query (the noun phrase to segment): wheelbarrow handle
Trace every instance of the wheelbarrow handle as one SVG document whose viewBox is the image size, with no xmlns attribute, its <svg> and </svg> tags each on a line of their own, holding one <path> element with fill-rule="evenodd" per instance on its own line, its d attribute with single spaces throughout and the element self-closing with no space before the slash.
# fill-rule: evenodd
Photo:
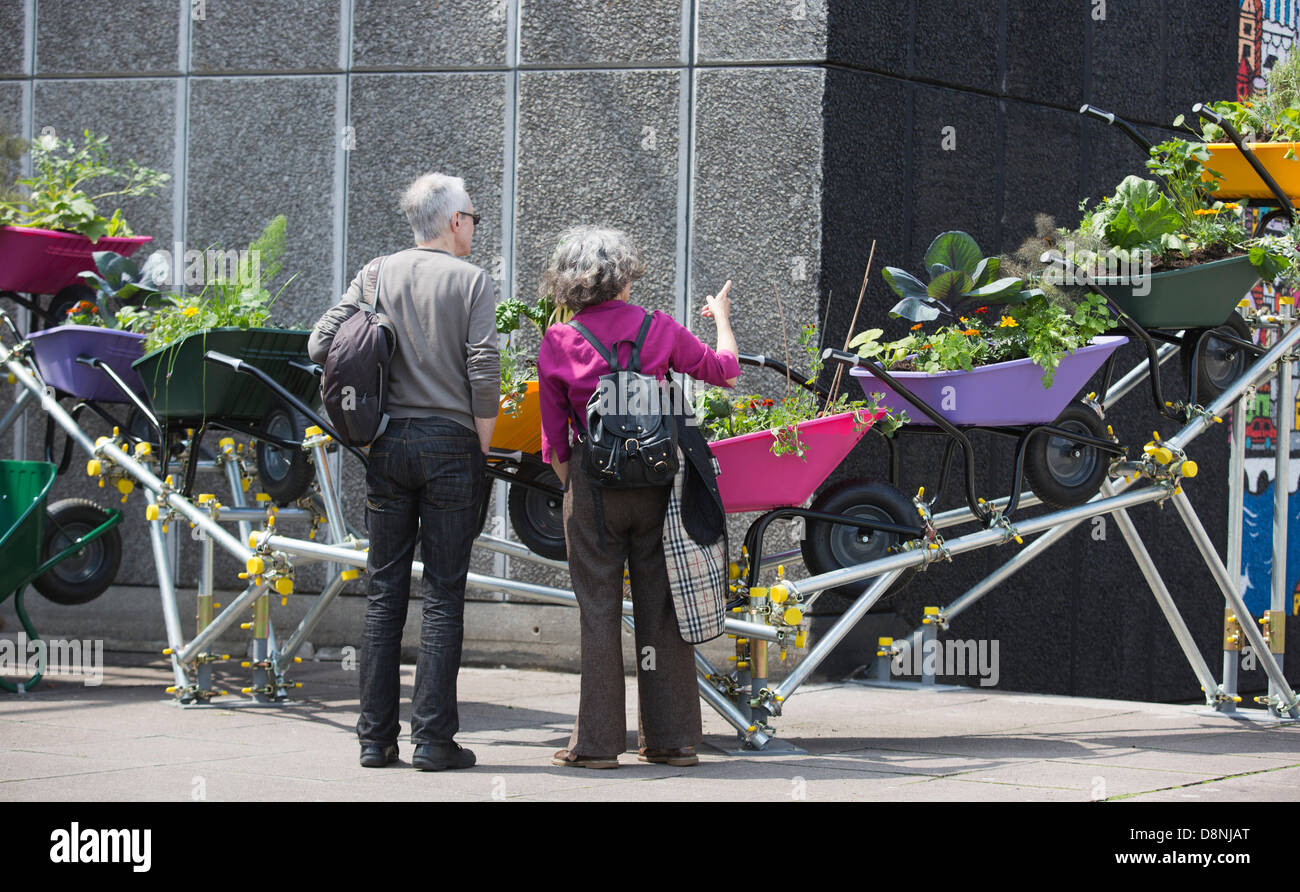
<svg viewBox="0 0 1300 892">
<path fill-rule="evenodd" d="M 1114 114 L 1097 108 L 1089 104 L 1083 104 L 1079 110 L 1080 114 L 1099 120 L 1109 125 L 1117 127 L 1148 153 L 1154 144 L 1145 137 L 1130 123 L 1118 117 Z"/>
<path fill-rule="evenodd" d="M 246 371 L 244 362 L 239 359 L 220 352 L 211 350 L 205 352 L 203 359 L 206 361 L 227 366 L 236 372 L 242 372 Z"/>
<path fill-rule="evenodd" d="M 1250 165 L 1278 201 L 1278 205 L 1291 221 L 1295 220 L 1295 210 L 1289 198 L 1252 150 L 1248 147 L 1234 126 L 1221 115 L 1202 103 L 1196 103 L 1192 108 L 1193 112 L 1202 118 L 1220 127 L 1241 152 L 1243 157 Z"/>
<path fill-rule="evenodd" d="M 346 445 L 337 430 L 325 419 L 287 390 L 264 371 L 247 362 L 217 351 L 209 350 L 204 353 L 204 361 L 226 366 L 238 373 L 248 374 L 263 384 L 282 399 L 284 403 L 310 420 L 346 449 L 358 457 L 363 463 L 367 463 L 366 455 L 355 447 Z"/>
<path fill-rule="evenodd" d="M 14 338 L 16 343 L 20 343 L 25 339 L 18 329 L 7 311 L 0 307 L 0 320 L 11 333 Z M 18 295 L 8 291 L 0 293 L 0 297 L 13 298 L 17 299 Z"/>
<path fill-rule="evenodd" d="M 823 350 L 822 357 L 823 362 L 834 362 L 843 364 L 852 367 L 856 367 L 861 365 L 860 357 L 855 353 L 848 351 L 839 350 L 834 348 L 827 348 Z"/>
<path fill-rule="evenodd" d="M 295 359 L 287 360 L 287 364 L 291 367 L 316 377 L 321 377 L 323 373 L 322 367 L 319 363 L 311 362 L 304 362 Z"/>
<path fill-rule="evenodd" d="M 100 358 L 84 354 L 78 354 L 75 362 L 98 369 L 109 378 L 118 389 L 143 416 L 159 436 L 159 444 L 166 443 L 167 437 L 162 425 L 156 416 L 136 392 L 132 390 L 111 366 Z"/>
<path fill-rule="evenodd" d="M 736 354 L 740 365 L 747 365 L 772 369 L 779 374 L 787 376 L 805 390 L 823 398 L 828 397 L 828 392 L 815 382 L 808 383 L 808 377 L 791 368 L 781 361 L 763 354 L 754 354 L 741 352 Z"/>
</svg>

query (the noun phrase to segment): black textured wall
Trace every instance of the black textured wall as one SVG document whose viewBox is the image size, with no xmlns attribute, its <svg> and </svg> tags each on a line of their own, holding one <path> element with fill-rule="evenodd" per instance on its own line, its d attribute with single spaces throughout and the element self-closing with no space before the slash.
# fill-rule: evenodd
<svg viewBox="0 0 1300 892">
<path fill-rule="evenodd" d="M 886 264 L 920 271 L 920 259 L 933 236 L 948 229 L 968 230 L 988 254 L 1013 250 L 1032 231 L 1035 213 L 1051 213 L 1060 225 L 1076 224 L 1080 199 L 1108 195 L 1124 175 L 1143 172 L 1143 153 L 1122 134 L 1076 113 L 1085 102 L 1126 117 L 1155 139 L 1195 102 L 1233 96 L 1236 3 L 1231 0 L 1106 0 L 1104 21 L 1093 20 L 1093 2 L 1043 3 L 1032 0 L 991 0 L 975 3 L 840 0 L 829 5 L 822 293 L 828 343 L 843 343 L 873 238 L 876 254 L 859 325 L 882 325 L 895 298 L 879 277 Z M 1200 688 L 1112 519 L 1098 540 L 1099 526 L 1087 522 L 953 623 L 952 637 L 999 640 L 1000 688 L 1148 700 L 1196 699 Z M 1212 670 L 1219 675 L 1223 599 L 1172 507 L 1143 506 L 1130 513 Z M 870 615 L 824 667 L 828 675 L 844 674 L 873 660 L 877 635 L 902 635 L 917 623 L 926 605 L 946 605 L 1014 554 L 1011 546 L 961 556 L 918 577 L 884 612 Z M 1197 439 L 1190 452 L 1202 469 L 1187 491 L 1222 555 L 1226 528 L 1227 474 L 1226 427 Z M 1168 436 L 1176 427 L 1156 417 L 1148 387 L 1122 400 L 1110 418 L 1125 443 L 1138 449 L 1156 428 Z M 1013 462 L 1010 444 L 977 436 L 977 492 L 990 498 L 1007 493 Z M 904 462 L 904 489 L 936 483 L 941 447 L 930 439 L 908 438 Z M 886 446 L 870 435 L 836 476 L 887 477 Z M 1164 369 L 1163 384 L 1180 397 L 1186 392 L 1175 359 Z M 957 507 L 962 480 L 956 477 L 939 508 Z M 1264 688 L 1262 671 L 1242 674 L 1242 690 Z M 1141 357 L 1132 344 L 1121 353 L 1126 369 Z M 845 603 L 823 599 L 819 612 L 843 608 Z"/>
</svg>

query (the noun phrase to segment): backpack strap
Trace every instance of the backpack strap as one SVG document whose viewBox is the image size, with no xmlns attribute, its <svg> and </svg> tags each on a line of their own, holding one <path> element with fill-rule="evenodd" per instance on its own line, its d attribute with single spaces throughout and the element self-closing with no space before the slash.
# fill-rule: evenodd
<svg viewBox="0 0 1300 892">
<path fill-rule="evenodd" d="M 377 311 L 377 293 L 380 273 L 387 254 L 370 260 L 364 271 L 362 304 L 370 304 L 372 310 Z"/>
<path fill-rule="evenodd" d="M 611 349 L 606 347 L 580 322 L 573 320 L 567 323 L 579 332 L 606 362 L 611 372 L 627 370 L 639 373 L 641 369 L 640 352 L 652 323 L 653 313 L 647 309 L 636 339 L 632 342 L 632 348 L 627 366 L 621 367 L 616 356 L 617 345 L 628 341 L 622 340 L 614 342 Z"/>
<path fill-rule="evenodd" d="M 629 359 L 629 366 L 633 371 L 640 372 L 641 368 L 640 352 L 646 338 L 650 329 L 653 317 L 652 311 L 647 309 L 636 339 L 633 345 L 631 355 Z"/>
<path fill-rule="evenodd" d="M 613 353 L 607 348 L 580 322 L 574 320 L 567 323 L 583 336 L 606 362 L 612 372 L 620 370 L 616 353 Z"/>
</svg>

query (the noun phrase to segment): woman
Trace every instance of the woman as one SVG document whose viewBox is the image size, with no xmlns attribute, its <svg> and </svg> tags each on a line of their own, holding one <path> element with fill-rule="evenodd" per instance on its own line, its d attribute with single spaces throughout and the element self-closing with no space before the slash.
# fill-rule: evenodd
<svg viewBox="0 0 1300 892">
<path fill-rule="evenodd" d="M 568 747 L 556 753 L 552 764 L 566 767 L 617 768 L 626 742 L 621 626 L 624 566 L 628 566 L 634 606 L 639 712 L 638 759 L 678 766 L 699 764 L 693 748 L 703 739 L 693 651 L 679 633 L 666 569 L 662 532 L 671 486 L 596 490 L 578 460 L 571 476 L 571 435 L 608 365 L 574 326 L 551 325 L 543 338 L 538 359 L 543 454 L 565 487 L 563 514 L 571 580 L 580 607 L 582 676 L 579 711 Z M 560 310 L 568 310 L 605 346 L 636 338 L 647 311 L 629 302 L 631 284 L 645 273 L 644 261 L 623 232 L 582 225 L 565 231 L 541 279 L 540 294 L 550 294 Z M 670 369 L 711 384 L 733 386 L 739 376 L 738 349 L 730 325 L 729 281 L 716 297 L 709 294 L 703 315 L 715 319 L 718 346 L 712 350 L 668 315 L 655 311 L 641 351 L 641 371 L 662 378 Z M 631 346 L 622 346 L 618 358 L 625 363 Z"/>
</svg>

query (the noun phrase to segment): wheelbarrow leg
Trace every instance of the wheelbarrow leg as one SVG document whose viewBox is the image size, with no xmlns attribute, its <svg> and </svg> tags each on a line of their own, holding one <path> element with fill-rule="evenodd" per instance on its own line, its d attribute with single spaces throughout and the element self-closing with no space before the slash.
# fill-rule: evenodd
<svg viewBox="0 0 1300 892">
<path fill-rule="evenodd" d="M 150 538 L 157 571 L 160 596 L 176 690 L 183 702 L 190 693 L 191 684 L 184 667 L 179 660 L 179 655 L 184 645 L 175 594 L 173 573 L 167 555 L 168 550 L 164 537 L 161 520 L 149 521 Z"/>
<path fill-rule="evenodd" d="M 23 596 L 26 587 L 25 585 L 14 593 L 14 604 L 17 615 L 30 643 L 37 644 L 37 668 L 35 673 L 25 681 L 15 684 L 0 677 L 0 688 L 11 693 L 23 694 L 36 686 L 42 678 L 46 670 L 46 649 L 40 645 L 44 643 L 34 628 L 26 612 L 23 602 Z"/>
</svg>

